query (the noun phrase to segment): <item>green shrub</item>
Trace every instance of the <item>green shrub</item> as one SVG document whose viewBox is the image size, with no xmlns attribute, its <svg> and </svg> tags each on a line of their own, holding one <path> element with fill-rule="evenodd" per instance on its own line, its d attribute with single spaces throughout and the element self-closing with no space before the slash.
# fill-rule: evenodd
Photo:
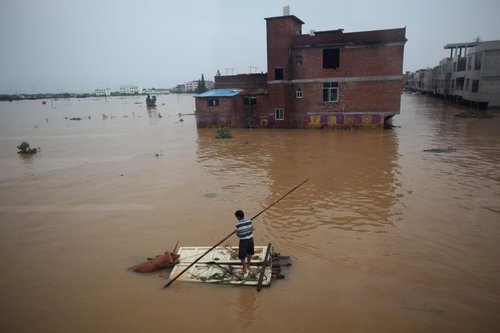
<svg viewBox="0 0 500 333">
<path fill-rule="evenodd" d="M 230 133 L 229 128 L 225 127 L 222 127 L 217 129 L 217 133 L 216 138 L 219 139 L 225 139 L 232 138 L 232 136 Z"/>
</svg>

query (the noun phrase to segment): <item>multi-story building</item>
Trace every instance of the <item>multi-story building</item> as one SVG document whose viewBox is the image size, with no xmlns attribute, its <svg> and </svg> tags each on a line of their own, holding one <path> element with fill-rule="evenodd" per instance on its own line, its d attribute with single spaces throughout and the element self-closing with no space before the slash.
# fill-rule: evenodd
<svg viewBox="0 0 500 333">
<path fill-rule="evenodd" d="M 128 95 L 141 94 L 143 89 L 136 85 L 123 85 L 121 86 L 120 87 L 120 91 L 119 89 L 120 94 L 124 95 Z"/>
<path fill-rule="evenodd" d="M 194 81 L 185 82 L 187 83 L 177 85 L 175 90 L 179 93 L 195 93 L 198 88 L 199 82 L 201 81 L 197 80 L 192 80 Z M 206 80 L 205 83 L 205 87 L 208 89 L 213 89 L 214 87 L 214 81 Z"/>
<path fill-rule="evenodd" d="M 406 41 L 404 28 L 346 33 L 342 29 L 313 32 L 302 34 L 302 21 L 295 16 L 286 14 L 282 16 L 267 18 L 267 74 L 255 74 L 215 77 L 215 90 L 196 96 L 197 123 L 199 127 L 216 126 L 245 127 L 310 128 L 340 128 L 364 126 L 379 128 L 400 111 L 400 101 L 402 89 L 402 71 L 404 47 Z"/>
<path fill-rule="evenodd" d="M 195 92 L 198 86 L 199 81 L 195 80 L 193 81 L 186 82 L 184 85 L 185 87 L 185 92 Z"/>
<path fill-rule="evenodd" d="M 467 58 L 466 68 L 463 77 L 461 78 L 463 87 L 461 94 L 462 99 L 481 106 L 489 107 L 496 107 L 500 106 L 500 40 L 495 41 L 481 42 L 471 48 Z M 457 87 L 460 83 L 455 83 L 455 92 Z"/>
<path fill-rule="evenodd" d="M 426 70 L 425 78 L 418 75 L 423 69 L 412 73 L 406 72 L 404 85 L 406 89 L 432 94 L 444 98 L 484 108 L 500 106 L 500 40 L 493 41 L 447 44 L 444 48 L 450 50 L 450 56 L 441 60 L 438 67 Z"/>
<path fill-rule="evenodd" d="M 99 88 L 95 89 L 95 95 L 98 96 L 109 96 L 111 95 L 111 91 L 110 88 Z"/>
</svg>

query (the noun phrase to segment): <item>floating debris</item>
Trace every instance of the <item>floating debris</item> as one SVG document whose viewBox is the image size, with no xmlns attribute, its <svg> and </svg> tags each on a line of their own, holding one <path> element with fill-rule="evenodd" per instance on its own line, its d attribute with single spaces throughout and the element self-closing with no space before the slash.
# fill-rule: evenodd
<svg viewBox="0 0 500 333">
<path fill-rule="evenodd" d="M 455 117 L 466 118 L 486 119 L 488 119 L 495 118 L 496 116 L 491 114 L 474 112 L 475 111 L 469 112 L 471 111 L 467 111 L 455 115 Z"/>
<path fill-rule="evenodd" d="M 451 146 L 446 147 L 448 148 L 439 148 L 427 149 L 423 150 L 424 152 L 441 153 L 449 153 L 456 152 L 456 149 Z"/>
</svg>

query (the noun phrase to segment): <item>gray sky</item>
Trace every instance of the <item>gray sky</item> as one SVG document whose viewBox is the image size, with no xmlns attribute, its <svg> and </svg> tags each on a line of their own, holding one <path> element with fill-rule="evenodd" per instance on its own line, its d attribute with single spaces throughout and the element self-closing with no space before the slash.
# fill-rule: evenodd
<svg viewBox="0 0 500 333">
<path fill-rule="evenodd" d="M 179 83 L 201 78 L 202 72 L 207 80 L 212 80 L 218 68 L 222 74 L 248 73 L 251 65 L 257 67 L 257 72 L 266 72 L 266 51 L 265 18 L 282 15 L 282 7 L 290 5 L 291 13 L 304 21 L 303 33 L 313 30 L 329 30 L 341 28 L 346 32 L 407 27 L 407 41 L 405 48 L 404 71 L 432 67 L 450 54 L 443 48 L 444 44 L 471 41 L 480 36 L 481 40 L 500 40 L 500 0 L 360 0 L 342 1 L 320 0 L 291 0 L 285 1 L 257 0 L 249 1 L 227 0 L 115 0 L 0 0 L 0 93 L 93 92 L 95 88 L 108 87 L 115 91 L 123 84 L 136 84 L 142 87 L 172 87 Z"/>
</svg>

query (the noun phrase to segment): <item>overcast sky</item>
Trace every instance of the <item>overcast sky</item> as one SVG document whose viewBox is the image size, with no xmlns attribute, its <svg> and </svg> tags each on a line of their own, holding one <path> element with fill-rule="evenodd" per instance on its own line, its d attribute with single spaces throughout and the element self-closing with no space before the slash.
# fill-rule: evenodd
<svg viewBox="0 0 500 333">
<path fill-rule="evenodd" d="M 478 35 L 483 41 L 500 39 L 500 0 L 356 0 L 344 1 L 322 0 L 291 0 L 287 1 L 261 0 L 246 1 L 230 0 L 51 0 L 0 0 L 0 93 L 79 92 L 93 92 L 95 88 L 108 87 L 115 91 L 123 84 L 134 84 L 144 87 L 172 87 L 180 83 L 200 78 L 203 72 L 206 80 L 212 80 L 217 70 L 223 74 L 256 72 L 266 72 L 266 51 L 265 18 L 282 15 L 283 7 L 290 4 L 291 13 L 304 21 L 303 34 L 313 30 L 330 30 L 341 28 L 348 32 L 406 27 L 407 42 L 405 46 L 404 71 L 432 67 L 450 54 L 443 48 L 444 44 L 473 41 Z"/>
</svg>

